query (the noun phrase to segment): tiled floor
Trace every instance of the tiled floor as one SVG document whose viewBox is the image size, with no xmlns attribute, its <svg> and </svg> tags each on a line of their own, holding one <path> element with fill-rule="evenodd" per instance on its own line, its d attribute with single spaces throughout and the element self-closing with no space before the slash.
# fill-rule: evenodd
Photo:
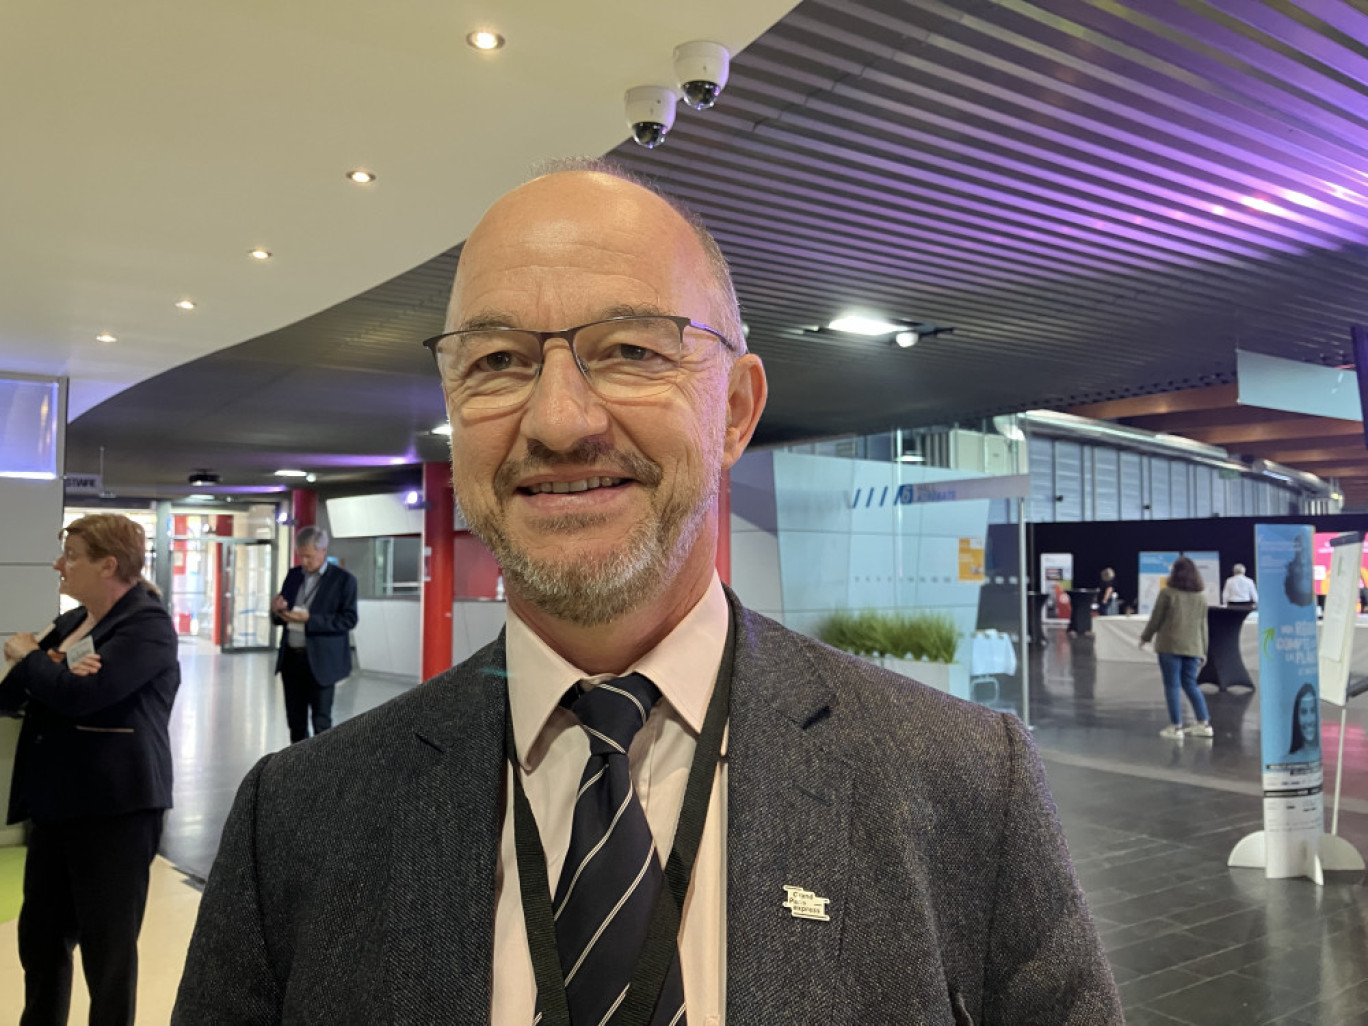
<svg viewBox="0 0 1368 1026">
<path fill-rule="evenodd" d="M 1077 867 L 1108 950 L 1132 1026 L 1175 1023 L 1190 1026 L 1291 1026 L 1368 1024 L 1368 900 L 1362 872 L 1329 879 L 1323 889 L 1305 880 L 1268 881 L 1259 871 L 1227 869 L 1225 862 L 1236 840 L 1261 827 L 1258 696 L 1231 694 L 1210 696 L 1216 739 L 1169 742 L 1156 735 L 1166 720 L 1157 668 L 1120 663 L 1097 664 L 1086 638 L 1073 642 L 1054 632 L 1035 658 L 1032 719 Z M 162 853 L 192 875 L 206 875 L 236 784 L 258 756 L 287 743 L 283 708 L 267 654 L 217 655 L 187 643 L 182 653 L 185 681 L 172 724 L 177 758 L 177 807 L 169 816 Z M 1341 833 L 1368 853 L 1368 711 L 1350 719 Z M 335 711 L 338 721 L 368 709 L 407 688 L 411 682 L 361 674 L 339 686 Z M 1325 726 L 1327 758 L 1338 741 L 1338 722 Z M 1333 784 L 1332 765 L 1327 767 L 1327 806 Z"/>
<path fill-rule="evenodd" d="M 1085 638 L 1071 643 L 1056 633 L 1037 657 L 1033 718 L 1074 860 L 1107 949 L 1131 1026 L 1178 1023 L 1193 1026 L 1332 1026 L 1368 1023 L 1368 900 L 1363 873 L 1330 874 L 1323 889 L 1306 880 L 1267 880 L 1261 871 L 1225 867 L 1230 851 L 1240 838 L 1261 828 L 1258 697 L 1247 694 L 1208 695 L 1216 738 L 1170 742 L 1156 735 L 1167 721 L 1157 667 L 1095 662 Z M 1362 712 L 1349 718 L 1340 833 L 1368 854 L 1368 752 Z M 1324 732 L 1328 760 L 1338 744 L 1338 721 Z M 1334 776 L 1327 771 L 1327 815 Z"/>
</svg>

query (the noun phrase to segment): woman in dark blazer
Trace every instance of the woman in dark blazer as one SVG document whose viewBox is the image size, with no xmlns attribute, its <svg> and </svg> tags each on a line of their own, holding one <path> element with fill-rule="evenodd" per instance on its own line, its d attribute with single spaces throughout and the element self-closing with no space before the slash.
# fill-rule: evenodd
<svg viewBox="0 0 1368 1026">
<path fill-rule="evenodd" d="M 18 933 L 19 952 L 25 973 L 25 1007 L 20 1026 L 59 1026 L 67 1021 L 72 979 L 71 949 L 78 943 L 91 1000 L 91 1026 L 133 1026 L 135 1011 L 138 939 L 146 901 L 151 860 L 156 855 L 165 810 L 172 806 L 172 764 L 168 733 L 169 716 L 180 679 L 175 631 L 167 611 L 141 576 L 145 547 L 144 529 L 124 516 L 102 513 L 78 518 L 63 533 L 63 553 L 53 565 L 61 576 L 61 591 L 82 604 L 64 615 L 40 639 L 30 632 L 14 635 L 3 645 L 9 672 L 0 683 L 0 712 L 24 712 L 12 781 L 8 823 L 31 820 Z"/>
</svg>

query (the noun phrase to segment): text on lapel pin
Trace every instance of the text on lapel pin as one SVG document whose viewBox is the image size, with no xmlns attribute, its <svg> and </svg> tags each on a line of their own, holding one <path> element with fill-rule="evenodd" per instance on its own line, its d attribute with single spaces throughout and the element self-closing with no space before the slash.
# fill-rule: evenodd
<svg viewBox="0 0 1368 1026">
<path fill-rule="evenodd" d="M 830 917 L 826 913 L 826 907 L 831 899 L 818 896 L 813 892 L 797 886 L 783 885 L 788 899 L 783 902 L 783 907 L 790 909 L 793 917 L 821 921 L 829 921 Z"/>
</svg>

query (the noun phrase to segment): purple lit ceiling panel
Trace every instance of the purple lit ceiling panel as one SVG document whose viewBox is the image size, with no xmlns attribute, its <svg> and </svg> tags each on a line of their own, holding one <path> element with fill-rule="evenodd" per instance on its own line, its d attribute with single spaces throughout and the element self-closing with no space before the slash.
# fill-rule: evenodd
<svg viewBox="0 0 1368 1026">
<path fill-rule="evenodd" d="M 753 347 L 769 368 L 772 396 L 757 438 L 763 443 L 947 422 L 1036 406 L 1055 406 L 1233 380 L 1235 347 L 1318 363 L 1348 363 L 1348 325 L 1368 319 L 1368 12 L 1344 0 L 806 0 L 733 61 L 732 78 L 713 111 L 683 110 L 664 145 L 649 152 L 626 142 L 611 155 L 661 182 L 704 215 L 733 264 Z M 79 420 L 68 436 L 73 452 L 107 445 L 111 464 L 147 478 L 185 478 L 176 461 L 247 469 L 269 458 L 354 474 L 401 454 L 441 460 L 445 443 L 426 433 L 444 416 L 431 363 L 415 342 L 440 328 L 457 247 L 419 268 L 305 321 L 132 388 Z M 957 330 L 900 351 L 888 342 L 809 331 L 852 308 Z M 137 452 L 154 430 L 162 442 L 154 460 Z"/>
</svg>

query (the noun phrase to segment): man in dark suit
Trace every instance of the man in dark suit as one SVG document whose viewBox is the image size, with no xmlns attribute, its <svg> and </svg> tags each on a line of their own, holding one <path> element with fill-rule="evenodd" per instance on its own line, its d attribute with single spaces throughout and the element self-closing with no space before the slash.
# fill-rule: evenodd
<svg viewBox="0 0 1368 1026">
<path fill-rule="evenodd" d="M 327 562 L 328 534 L 320 528 L 311 526 L 298 531 L 295 541 L 298 564 L 287 573 L 280 592 L 272 601 L 272 621 L 284 627 L 275 670 L 283 681 L 287 720 L 292 743 L 308 739 L 310 718 L 315 736 L 330 728 L 335 683 L 351 672 L 350 630 L 357 624 L 357 578 L 341 567 Z"/>
<path fill-rule="evenodd" d="M 473 658 L 321 739 L 262 760 L 240 789 L 203 902 L 172 1023 L 631 1024 L 777 1023 L 1121 1024 L 1120 1002 L 1071 867 L 1030 735 L 1017 720 L 936 693 L 808 639 L 743 608 L 714 572 L 720 479 L 748 444 L 766 400 L 765 371 L 746 346 L 725 260 L 700 222 L 617 170 L 590 163 L 537 178 L 496 202 L 466 243 L 453 289 L 448 334 L 432 340 L 451 417 L 455 493 L 468 524 L 498 555 L 508 587 L 506 631 Z"/>
</svg>

